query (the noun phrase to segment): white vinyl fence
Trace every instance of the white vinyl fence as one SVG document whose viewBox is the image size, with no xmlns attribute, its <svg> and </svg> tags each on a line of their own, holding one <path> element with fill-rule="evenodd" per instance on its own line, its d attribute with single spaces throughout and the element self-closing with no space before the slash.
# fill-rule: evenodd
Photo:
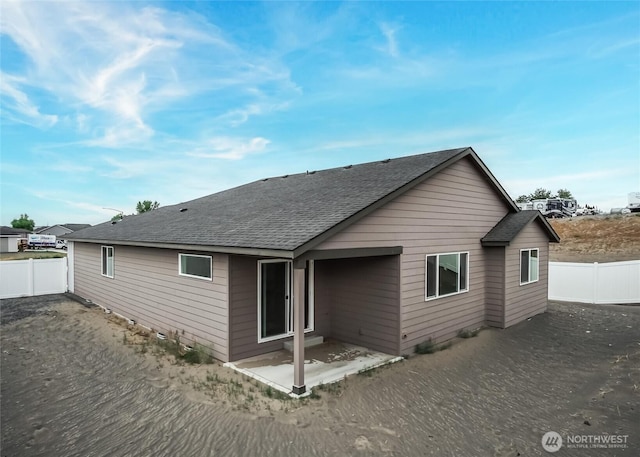
<svg viewBox="0 0 640 457">
<path fill-rule="evenodd" d="M 583 263 L 549 262 L 549 271 L 548 296 L 549 300 L 570 301 L 583 303 L 606 304 L 617 304 L 640 303 L 640 260 L 606 263 Z"/>
<path fill-rule="evenodd" d="M 26 296 L 42 295 L 67 292 L 67 258 L 55 258 L 53 259 L 36 259 L 0 261 L 0 298 L 12 298 Z"/>
</svg>

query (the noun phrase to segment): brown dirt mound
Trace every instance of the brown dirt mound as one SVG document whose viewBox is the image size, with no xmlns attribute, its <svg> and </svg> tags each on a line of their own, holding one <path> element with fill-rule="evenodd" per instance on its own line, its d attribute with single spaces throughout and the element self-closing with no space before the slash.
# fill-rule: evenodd
<svg viewBox="0 0 640 457">
<path fill-rule="evenodd" d="M 556 219 L 549 221 L 562 240 L 559 244 L 552 244 L 550 250 L 551 261 L 589 262 L 608 262 L 640 259 L 640 213 L 621 216 L 609 216 L 579 217 L 568 219 Z"/>
</svg>

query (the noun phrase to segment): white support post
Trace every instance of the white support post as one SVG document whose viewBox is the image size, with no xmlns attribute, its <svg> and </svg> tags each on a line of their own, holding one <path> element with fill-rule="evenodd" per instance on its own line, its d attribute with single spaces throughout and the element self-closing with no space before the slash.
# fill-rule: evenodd
<svg viewBox="0 0 640 457">
<path fill-rule="evenodd" d="M 304 311 L 305 283 L 305 268 L 294 268 L 293 281 L 294 279 L 294 329 L 293 350 L 294 372 L 294 382 L 292 390 L 294 394 L 300 395 L 306 392 L 304 377 Z"/>
</svg>

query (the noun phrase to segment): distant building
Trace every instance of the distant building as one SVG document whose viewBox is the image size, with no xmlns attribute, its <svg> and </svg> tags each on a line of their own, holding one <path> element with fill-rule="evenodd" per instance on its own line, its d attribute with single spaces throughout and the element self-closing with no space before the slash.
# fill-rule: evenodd
<svg viewBox="0 0 640 457">
<path fill-rule="evenodd" d="M 18 252 L 18 240 L 22 238 L 27 238 L 27 234 L 31 233 L 29 230 L 16 228 L 5 226 L 0 226 L 0 253 L 13 252 Z"/>
<path fill-rule="evenodd" d="M 55 235 L 56 237 L 64 239 L 66 235 L 82 229 L 87 228 L 91 226 L 90 224 L 70 224 L 56 225 L 44 227 L 40 227 L 35 230 L 35 233 L 45 235 Z"/>
</svg>

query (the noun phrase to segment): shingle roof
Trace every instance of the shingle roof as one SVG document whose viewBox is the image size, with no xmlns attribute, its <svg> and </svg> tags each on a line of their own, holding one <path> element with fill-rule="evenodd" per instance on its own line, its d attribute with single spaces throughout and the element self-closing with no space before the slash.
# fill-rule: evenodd
<svg viewBox="0 0 640 457">
<path fill-rule="evenodd" d="M 536 219 L 539 219 L 545 227 L 550 241 L 555 242 L 559 242 L 559 237 L 541 213 L 537 210 L 525 210 L 514 213 L 508 213 L 497 225 L 493 227 L 481 241 L 484 246 L 503 246 L 507 245 L 530 223 Z"/>
<path fill-rule="evenodd" d="M 29 230 L 16 228 L 5 226 L 0 226 L 0 234 L 3 235 L 23 235 L 31 233 Z"/>
<path fill-rule="evenodd" d="M 92 225 L 90 224 L 75 224 L 69 223 L 61 225 L 73 231 L 75 231 L 90 227 Z"/>
<path fill-rule="evenodd" d="M 69 224 L 58 224 L 50 226 L 44 226 L 35 228 L 35 233 L 39 233 L 46 232 L 56 227 L 58 227 L 69 230 L 72 232 L 86 228 L 90 227 L 90 224 L 73 224 L 67 223 Z"/>
<path fill-rule="evenodd" d="M 363 164 L 265 179 L 176 205 L 168 206 L 135 216 L 129 216 L 116 223 L 107 222 L 70 234 L 67 239 L 98 242 L 111 241 L 129 244 L 199 246 L 263 249 L 292 251 L 370 207 L 396 191 L 424 178 L 466 155 L 475 154 L 471 148 L 460 148 Z"/>
</svg>

